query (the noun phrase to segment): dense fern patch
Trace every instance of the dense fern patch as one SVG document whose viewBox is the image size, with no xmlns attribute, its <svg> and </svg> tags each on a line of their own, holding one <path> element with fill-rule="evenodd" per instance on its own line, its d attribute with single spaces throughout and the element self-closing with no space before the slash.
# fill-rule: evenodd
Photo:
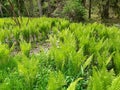
<svg viewBox="0 0 120 90">
<path fill-rule="evenodd" d="M 90 24 L 75 23 L 71 23 L 67 20 L 54 18 L 48 18 L 42 17 L 44 18 L 36 18 L 30 19 L 29 23 L 26 24 L 28 18 L 24 18 L 21 22 L 21 27 L 17 26 L 11 19 L 0 19 L 0 90 L 119 90 L 120 86 L 120 75 L 119 77 L 120 69 L 120 30 L 115 27 L 107 27 L 101 24 L 96 23 Z M 33 54 L 33 49 L 39 49 L 39 52 Z M 46 47 L 42 44 L 47 44 Z"/>
</svg>

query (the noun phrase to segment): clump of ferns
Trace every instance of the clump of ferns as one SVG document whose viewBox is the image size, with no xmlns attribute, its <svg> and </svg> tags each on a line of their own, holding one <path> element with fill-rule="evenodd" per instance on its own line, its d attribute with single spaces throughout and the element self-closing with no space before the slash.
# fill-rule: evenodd
<svg viewBox="0 0 120 90">
<path fill-rule="evenodd" d="M 31 43 L 28 43 L 24 40 L 23 39 L 20 43 L 20 47 L 21 53 L 27 56 L 28 57 L 29 57 L 31 48 Z"/>
</svg>

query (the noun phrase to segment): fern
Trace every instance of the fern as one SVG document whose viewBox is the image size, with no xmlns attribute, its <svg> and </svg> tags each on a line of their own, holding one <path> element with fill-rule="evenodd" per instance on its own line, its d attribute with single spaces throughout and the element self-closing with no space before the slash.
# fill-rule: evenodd
<svg viewBox="0 0 120 90">
<path fill-rule="evenodd" d="M 31 47 L 31 43 L 27 43 L 26 41 L 22 41 L 21 43 L 20 41 L 20 48 L 23 54 L 27 56 L 29 56 Z"/>
<path fill-rule="evenodd" d="M 78 78 L 78 79 L 71 83 L 69 87 L 68 86 L 67 90 L 76 90 L 75 87 L 76 89 L 76 84 L 83 78 Z"/>
<path fill-rule="evenodd" d="M 28 88 L 33 88 L 34 83 L 38 70 L 39 61 L 33 57 L 30 59 L 28 58 L 24 55 L 19 56 L 19 55 L 14 59 L 19 59 L 17 61 L 19 74 L 25 77 L 25 80 L 28 85 Z"/>
<path fill-rule="evenodd" d="M 66 82 L 63 74 L 59 71 L 58 73 L 52 72 L 51 73 L 49 77 L 48 84 L 48 86 L 47 90 L 61 90 L 65 87 L 63 86 L 66 85 Z"/>
<path fill-rule="evenodd" d="M 120 90 L 120 76 L 118 77 L 117 77 L 113 80 L 111 85 L 109 86 L 107 90 Z"/>
<path fill-rule="evenodd" d="M 94 68 L 93 75 L 90 80 L 89 83 L 87 90 L 99 90 L 97 89 L 102 90 L 107 90 L 108 86 L 111 85 L 112 81 L 114 78 L 114 72 L 113 71 L 109 72 L 106 70 L 105 66 L 100 70 L 95 70 Z"/>
<path fill-rule="evenodd" d="M 0 69 L 5 68 L 6 64 L 7 66 L 8 64 L 10 61 L 9 62 L 10 54 L 9 56 L 10 52 L 10 51 L 7 45 L 5 44 L 0 44 Z"/>
</svg>

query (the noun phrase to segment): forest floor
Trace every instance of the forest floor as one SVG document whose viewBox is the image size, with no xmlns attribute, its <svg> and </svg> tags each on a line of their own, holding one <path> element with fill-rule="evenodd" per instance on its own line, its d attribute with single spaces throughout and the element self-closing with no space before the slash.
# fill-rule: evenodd
<svg viewBox="0 0 120 90">
<path fill-rule="evenodd" d="M 41 43 L 39 42 L 32 42 L 31 45 L 30 55 L 35 54 L 37 54 L 43 50 L 46 52 L 50 49 L 50 43 L 46 41 L 42 42 Z M 13 50 L 12 51 L 11 55 L 13 55 L 13 56 L 19 53 L 20 51 L 20 47 L 19 49 L 18 45 L 15 45 L 15 49 Z"/>
<path fill-rule="evenodd" d="M 47 52 L 48 51 L 50 47 L 50 43 L 46 41 L 45 42 L 39 43 L 34 43 L 32 44 L 32 48 L 30 52 L 31 56 L 33 54 L 35 54 L 39 53 L 42 49 Z M 110 19 L 105 19 L 104 21 L 96 19 L 92 20 L 94 21 L 89 21 L 92 23 L 96 22 L 105 24 L 107 26 L 115 26 L 119 28 L 120 28 L 120 19 L 114 18 L 108 18 Z"/>
<path fill-rule="evenodd" d="M 96 22 L 104 24 L 107 26 L 115 26 L 119 28 L 120 28 L 120 18 L 111 17 L 107 19 L 102 20 L 101 18 L 93 16 L 89 21 L 88 19 L 88 23 L 92 23 Z"/>
<path fill-rule="evenodd" d="M 119 28 L 120 28 L 120 19 L 116 18 L 112 18 L 106 19 L 104 21 L 99 18 L 100 17 L 92 16 L 93 17 L 89 20 L 84 22 L 87 23 L 94 23 L 95 22 L 105 24 L 107 26 L 115 26 Z M 30 53 L 30 55 L 39 53 L 42 49 L 47 52 L 48 51 L 50 47 L 50 43 L 47 41 L 43 42 L 40 42 L 42 43 L 38 42 L 34 43 L 34 42 L 31 44 L 32 46 Z M 12 52 L 13 55 L 17 55 L 15 54 L 19 53 L 20 50 L 18 48 Z"/>
</svg>

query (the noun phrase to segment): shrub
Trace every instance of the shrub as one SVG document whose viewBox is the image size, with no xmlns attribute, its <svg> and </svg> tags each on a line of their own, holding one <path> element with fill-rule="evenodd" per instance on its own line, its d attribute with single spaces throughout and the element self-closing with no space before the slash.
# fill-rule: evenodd
<svg viewBox="0 0 120 90">
<path fill-rule="evenodd" d="M 82 0 L 66 0 L 66 3 L 64 7 L 63 8 L 63 15 L 64 13 L 67 17 L 68 18 L 71 20 L 76 21 L 83 21 L 85 18 L 85 12 L 86 12 L 84 7 L 82 6 L 81 1 Z"/>
</svg>

